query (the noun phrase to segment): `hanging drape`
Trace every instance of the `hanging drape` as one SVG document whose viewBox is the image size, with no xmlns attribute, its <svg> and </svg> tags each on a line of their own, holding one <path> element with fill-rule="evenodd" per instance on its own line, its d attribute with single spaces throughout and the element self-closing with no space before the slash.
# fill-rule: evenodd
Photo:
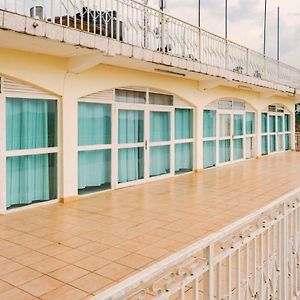
<svg viewBox="0 0 300 300">
<path fill-rule="evenodd" d="M 193 138 L 193 116 L 192 112 L 194 112 L 190 109 L 175 109 L 175 139 L 188 139 Z"/>
<path fill-rule="evenodd" d="M 231 115 L 229 114 L 220 114 L 219 117 L 219 128 L 220 136 L 222 137 L 226 137 L 231 135 Z"/>
<path fill-rule="evenodd" d="M 204 141 L 203 144 L 203 168 L 207 168 L 214 167 L 216 164 L 216 141 Z"/>
<path fill-rule="evenodd" d="M 170 146 L 156 146 L 150 148 L 150 177 L 162 175 L 170 173 Z"/>
<path fill-rule="evenodd" d="M 203 117 L 203 136 L 206 137 L 215 137 L 216 135 L 216 111 L 214 110 L 204 110 Z"/>
<path fill-rule="evenodd" d="M 284 119 L 285 117 L 285 131 L 288 132 L 290 131 L 290 115 L 286 114 L 285 113 Z"/>
<path fill-rule="evenodd" d="M 234 139 L 233 144 L 233 152 L 234 160 L 238 160 L 243 158 L 244 157 L 243 150 L 243 139 Z"/>
<path fill-rule="evenodd" d="M 276 150 L 276 137 L 275 135 L 271 135 L 269 136 L 269 140 L 270 146 L 269 144 L 270 150 L 270 152 L 275 152 Z"/>
<path fill-rule="evenodd" d="M 262 113 L 261 116 L 261 132 L 263 133 L 267 133 L 268 128 L 267 123 L 268 117 L 267 113 Z"/>
<path fill-rule="evenodd" d="M 255 132 L 255 113 L 253 112 L 246 112 L 246 134 L 254 134 Z"/>
<path fill-rule="evenodd" d="M 285 150 L 287 151 L 291 149 L 290 144 L 290 134 L 285 134 Z"/>
<path fill-rule="evenodd" d="M 230 140 L 220 140 L 219 143 L 219 159 L 220 163 L 222 163 L 230 161 Z"/>
<path fill-rule="evenodd" d="M 274 133 L 276 130 L 276 116 L 270 115 L 269 118 L 269 132 Z"/>
<path fill-rule="evenodd" d="M 144 178 L 144 148 L 128 148 L 124 149 L 119 149 L 118 152 L 118 182 L 120 183 L 124 183 Z"/>
<path fill-rule="evenodd" d="M 150 115 L 150 138 L 151 142 L 168 141 L 170 140 L 170 113 L 168 112 L 151 112 Z"/>
<path fill-rule="evenodd" d="M 268 153 L 268 136 L 266 135 L 267 136 L 262 136 L 262 140 L 261 149 L 262 155 L 267 155 Z"/>
<path fill-rule="evenodd" d="M 79 152 L 78 157 L 78 189 L 83 189 L 89 187 L 100 187 L 104 185 L 110 184 L 111 180 L 111 150 L 97 150 L 93 151 L 83 151 Z"/>
<path fill-rule="evenodd" d="M 193 144 L 191 143 L 183 143 L 181 144 L 176 144 L 175 147 L 175 172 L 185 172 L 192 171 L 193 169 Z"/>
<path fill-rule="evenodd" d="M 78 105 L 78 142 L 79 146 L 88 145 L 92 145 L 111 144 L 111 105 L 107 104 L 90 103 L 80 102 Z"/>
<path fill-rule="evenodd" d="M 277 131 L 279 132 L 283 132 L 283 116 L 278 116 L 277 119 Z"/>
<path fill-rule="evenodd" d="M 244 134 L 243 125 L 243 115 L 235 114 L 234 117 L 234 135 L 236 136 L 240 136 Z"/>
</svg>

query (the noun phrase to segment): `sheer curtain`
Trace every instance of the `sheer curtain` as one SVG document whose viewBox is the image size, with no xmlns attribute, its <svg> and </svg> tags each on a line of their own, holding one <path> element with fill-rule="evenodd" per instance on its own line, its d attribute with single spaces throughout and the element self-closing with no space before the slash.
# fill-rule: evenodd
<svg viewBox="0 0 300 300">
<path fill-rule="evenodd" d="M 44 100 L 7 98 L 6 105 L 6 134 L 7 150 L 15 150 L 41 148 L 46 148 L 50 146 L 56 146 L 56 102 Z M 43 201 L 53 199 L 57 197 L 56 179 L 56 154 L 42 154 L 40 155 L 32 155 L 8 157 L 6 163 L 7 207 L 22 205 L 26 205 L 36 201 Z"/>
<path fill-rule="evenodd" d="M 170 173 L 170 146 L 157 146 L 155 147 L 151 147 L 150 150 L 150 177 L 162 175 Z"/>
<path fill-rule="evenodd" d="M 236 136 L 240 136 L 244 134 L 243 123 L 243 115 L 241 115 L 235 114 L 234 117 L 234 135 Z"/>
<path fill-rule="evenodd" d="M 253 112 L 246 112 L 246 134 L 254 134 L 255 132 L 255 113 Z"/>
<path fill-rule="evenodd" d="M 175 139 L 188 139 L 193 138 L 193 111 L 190 109 L 175 109 Z"/>
<path fill-rule="evenodd" d="M 262 113 L 261 116 L 261 129 L 262 133 L 267 133 L 268 125 L 267 127 L 268 117 L 267 113 Z"/>
<path fill-rule="evenodd" d="M 170 140 L 170 112 L 151 112 L 150 115 L 150 138 L 151 142 L 168 141 Z"/>
<path fill-rule="evenodd" d="M 219 143 L 219 159 L 220 163 L 222 163 L 230 161 L 230 147 L 231 141 L 229 140 L 220 140 Z"/>
<path fill-rule="evenodd" d="M 208 168 L 216 166 L 216 141 L 204 141 L 203 146 L 203 168 Z"/>
<path fill-rule="evenodd" d="M 216 135 L 216 111 L 212 110 L 204 110 L 203 117 L 203 136 L 206 137 L 215 137 Z"/>
<path fill-rule="evenodd" d="M 220 136 L 222 137 L 226 137 L 231 135 L 231 115 L 229 114 L 220 114 L 219 117 L 220 122 L 219 123 L 219 128 Z"/>
<path fill-rule="evenodd" d="M 182 143 L 180 144 L 176 144 L 175 147 L 175 173 L 185 172 L 192 171 L 193 169 L 193 144 L 191 143 Z"/>
<path fill-rule="evenodd" d="M 243 150 L 243 139 L 234 139 L 233 143 L 234 149 L 233 148 L 234 156 L 234 160 L 238 160 L 243 158 L 244 157 Z"/>
</svg>

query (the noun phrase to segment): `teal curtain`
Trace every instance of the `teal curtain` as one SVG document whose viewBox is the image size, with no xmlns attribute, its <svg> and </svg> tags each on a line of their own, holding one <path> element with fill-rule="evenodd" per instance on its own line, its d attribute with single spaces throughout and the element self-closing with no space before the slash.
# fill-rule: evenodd
<svg viewBox="0 0 300 300">
<path fill-rule="evenodd" d="M 119 144 L 137 143 L 144 142 L 144 111 L 132 110 L 119 110 L 118 121 L 118 140 Z"/>
<path fill-rule="evenodd" d="M 150 148 L 150 177 L 158 176 L 170 173 L 170 146 L 156 146 Z"/>
<path fill-rule="evenodd" d="M 83 151 L 79 152 L 78 157 L 78 189 L 81 190 L 92 188 L 96 191 L 110 188 L 111 180 L 111 150 L 96 150 L 94 151 Z"/>
<path fill-rule="evenodd" d="M 283 132 L 283 116 L 278 116 L 277 119 L 277 131 L 279 132 Z"/>
<path fill-rule="evenodd" d="M 118 182 L 120 183 L 124 183 L 141 179 L 145 178 L 144 177 L 144 148 L 140 147 L 141 148 L 131 148 L 119 149 L 118 152 Z"/>
<path fill-rule="evenodd" d="M 291 147 L 290 134 L 285 134 L 285 150 L 287 151 L 291 149 Z"/>
<path fill-rule="evenodd" d="M 268 120 L 268 114 L 266 113 L 262 113 L 261 116 L 261 132 L 263 133 L 267 133 L 268 131 L 268 124 L 267 126 L 268 122 L 267 124 Z"/>
<path fill-rule="evenodd" d="M 169 141 L 170 139 L 170 113 L 168 112 L 151 112 L 150 115 L 150 142 Z"/>
<path fill-rule="evenodd" d="M 244 153 L 243 152 L 244 147 L 243 143 L 244 145 L 243 139 L 234 139 L 233 144 L 233 152 L 234 160 L 238 160 L 243 158 L 244 157 Z"/>
<path fill-rule="evenodd" d="M 216 137 L 216 111 L 214 110 L 204 110 L 203 115 L 203 137 Z"/>
<path fill-rule="evenodd" d="M 193 170 L 193 143 L 184 143 L 180 144 L 176 144 L 175 147 L 175 174 L 179 174 L 191 171 Z"/>
<path fill-rule="evenodd" d="M 220 140 L 219 143 L 219 161 L 220 163 L 229 162 L 230 160 L 230 147 L 231 141 L 229 140 Z"/>
<path fill-rule="evenodd" d="M 269 132 L 272 133 L 276 132 L 276 117 L 277 116 L 271 115 L 269 117 Z"/>
<path fill-rule="evenodd" d="M 269 142 L 270 152 L 275 152 L 276 150 L 276 136 L 274 135 L 270 135 L 269 138 Z"/>
<path fill-rule="evenodd" d="M 190 109 L 175 109 L 175 139 L 188 139 L 193 138 L 193 111 Z"/>
<path fill-rule="evenodd" d="M 43 154 L 41 155 L 35 155 L 12 157 L 8 157 L 6 161 L 6 180 L 7 196 L 6 194 L 7 202 L 7 208 L 9 208 L 26 205 L 36 202 L 45 201 L 57 198 L 57 158 L 56 154 Z"/>
<path fill-rule="evenodd" d="M 255 132 L 255 113 L 253 112 L 246 112 L 246 134 L 254 134 Z"/>
<path fill-rule="evenodd" d="M 266 135 L 264 136 L 262 136 L 261 147 L 261 154 L 263 155 L 267 155 L 268 153 L 268 136 Z"/>
<path fill-rule="evenodd" d="M 284 119 L 285 117 L 285 131 L 288 132 L 290 131 L 290 115 L 289 114 L 285 114 Z"/>
<path fill-rule="evenodd" d="M 7 150 L 15 150 L 39 148 L 53 147 L 57 147 L 57 122 L 56 101 L 52 100 L 22 99 L 20 98 L 7 98 L 6 105 L 6 144 Z"/>
<path fill-rule="evenodd" d="M 204 141 L 203 144 L 203 167 L 204 169 L 216 166 L 216 141 Z"/>
<path fill-rule="evenodd" d="M 219 128 L 220 136 L 222 137 L 226 137 L 231 136 L 231 115 L 229 114 L 220 114 L 219 117 Z"/>
<path fill-rule="evenodd" d="M 243 126 L 244 128 L 243 121 L 243 115 L 238 114 L 234 114 L 234 136 L 240 136 L 244 134 L 244 130 Z"/>
<path fill-rule="evenodd" d="M 78 105 L 78 143 L 80 146 L 87 145 L 92 145 L 111 144 L 111 105 L 107 104 L 89 103 L 84 102 L 80 102 Z"/>
</svg>

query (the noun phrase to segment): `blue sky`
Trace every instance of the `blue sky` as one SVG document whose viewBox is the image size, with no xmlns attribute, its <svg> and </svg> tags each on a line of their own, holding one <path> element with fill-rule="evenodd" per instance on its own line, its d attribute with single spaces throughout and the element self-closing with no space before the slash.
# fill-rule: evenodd
<svg viewBox="0 0 300 300">
<path fill-rule="evenodd" d="M 277 7 L 280 6 L 281 10 L 281 60 L 299 68 L 300 68 L 300 0 L 268 0 L 267 47 L 267 55 L 276 58 L 276 53 Z M 263 46 L 263 28 L 264 0 L 228 0 L 229 8 L 229 39 L 242 44 L 252 49 L 262 52 Z M 225 0 L 201 0 L 202 27 L 207 30 L 223 36 L 224 34 L 224 6 Z M 197 25 L 197 16 L 198 0 L 167 0 L 167 12 L 191 23 Z M 150 0 L 149 4 L 157 8 L 159 0 Z"/>
</svg>

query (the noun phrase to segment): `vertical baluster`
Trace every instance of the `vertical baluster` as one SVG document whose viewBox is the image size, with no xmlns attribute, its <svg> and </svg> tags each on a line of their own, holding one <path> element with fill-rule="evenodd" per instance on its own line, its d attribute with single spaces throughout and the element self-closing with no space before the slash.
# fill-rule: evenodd
<svg viewBox="0 0 300 300">
<path fill-rule="evenodd" d="M 222 300 L 222 262 L 219 262 L 216 267 L 217 275 L 217 280 L 216 284 L 217 292 L 217 300 Z"/>
<path fill-rule="evenodd" d="M 197 277 L 193 282 L 192 284 L 193 294 L 193 300 L 199 300 L 199 282 Z"/>
<path fill-rule="evenodd" d="M 227 258 L 226 267 L 227 286 L 227 291 L 228 295 L 227 299 L 230 300 L 232 299 L 232 267 L 232 259 L 230 254 Z"/>
<path fill-rule="evenodd" d="M 113 0 L 111 0 L 111 30 L 110 34 L 111 38 L 114 38 L 114 30 L 115 32 L 114 28 L 115 30 L 114 26 L 115 22 L 114 21 L 114 9 Z"/>
<path fill-rule="evenodd" d="M 236 254 L 236 299 L 239 300 L 241 296 L 241 280 L 240 276 L 241 272 L 240 257 L 241 253 L 240 249 L 237 249 Z"/>
<path fill-rule="evenodd" d="M 287 286 L 288 278 L 287 257 L 288 255 L 287 250 L 288 238 L 287 217 L 287 212 L 286 203 L 284 203 L 283 206 L 283 218 L 280 223 L 281 225 L 281 239 L 280 237 L 281 243 L 281 249 L 280 253 L 281 261 L 280 267 L 281 271 L 281 298 L 282 300 L 286 300 L 287 298 Z"/>
<path fill-rule="evenodd" d="M 265 297 L 269 297 L 269 287 L 270 269 L 270 257 L 271 259 L 270 250 L 270 229 L 268 228 L 266 232 L 266 241 L 265 245 L 266 251 L 266 273 L 266 280 L 265 285 L 266 283 L 266 288 Z"/>
<path fill-rule="evenodd" d="M 100 35 L 103 35 L 103 17 L 104 17 L 102 9 L 102 0 L 99 0 L 99 25 Z"/>
<path fill-rule="evenodd" d="M 70 8 L 69 7 L 70 3 L 69 2 L 71 1 L 67 1 L 67 25 L 69 28 L 70 24 Z"/>
<path fill-rule="evenodd" d="M 297 252 L 296 248 L 297 234 L 297 226 L 296 215 L 297 209 L 295 209 L 292 213 L 292 240 L 293 244 L 292 245 L 292 257 L 291 266 L 292 278 L 291 282 L 292 286 L 291 291 L 292 289 L 292 294 L 289 296 L 296 296 L 297 294 L 297 275 L 296 277 L 297 269 L 297 258 L 296 256 Z"/>
<path fill-rule="evenodd" d="M 261 271 L 259 281 L 260 281 L 259 285 L 260 289 L 260 294 L 262 299 L 264 299 L 265 284 L 264 279 L 264 255 L 265 257 L 264 250 L 264 234 L 262 233 L 259 238 L 260 245 L 259 249 L 260 257 L 260 267 Z"/>
<path fill-rule="evenodd" d="M 60 23 L 62 26 L 62 1 L 59 1 L 59 17 Z"/>
<path fill-rule="evenodd" d="M 178 299 L 181 300 L 185 300 L 185 287 L 183 287 L 179 290 L 178 295 Z"/>
<path fill-rule="evenodd" d="M 95 0 L 93 0 L 93 33 L 95 34 L 97 33 L 96 26 L 97 26 L 96 23 L 96 17 L 97 19 L 96 10 L 97 10 Z"/>
<path fill-rule="evenodd" d="M 119 42 L 120 40 L 120 26 L 121 20 L 120 15 L 119 0 L 116 0 L 116 12 L 117 10 L 116 19 L 116 38 Z"/>
<path fill-rule="evenodd" d="M 248 295 L 249 279 L 249 248 L 249 244 L 248 241 L 245 247 L 244 267 L 245 273 L 245 299 L 248 299 Z"/>
<path fill-rule="evenodd" d="M 213 300 L 214 298 L 214 285 L 215 281 L 214 270 L 214 244 L 211 244 L 211 245 L 204 249 L 204 257 L 207 261 L 208 267 L 208 271 L 204 274 L 203 285 L 203 296 L 204 300 Z"/>
</svg>

